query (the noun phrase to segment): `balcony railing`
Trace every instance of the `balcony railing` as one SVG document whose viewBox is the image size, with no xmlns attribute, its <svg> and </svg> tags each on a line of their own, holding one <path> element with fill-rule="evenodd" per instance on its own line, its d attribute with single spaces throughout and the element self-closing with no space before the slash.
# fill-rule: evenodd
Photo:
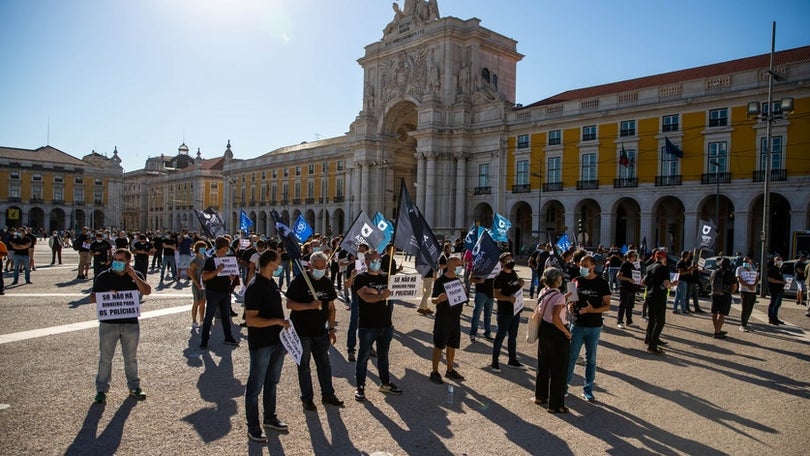
<svg viewBox="0 0 810 456">
<path fill-rule="evenodd" d="M 334 197 L 333 201 L 336 203 L 341 203 L 345 201 L 345 196 L 343 195 L 338 195 Z"/>
<path fill-rule="evenodd" d="M 543 186 L 543 191 L 546 192 L 558 191 L 562 191 L 563 187 L 563 182 L 550 182 L 548 183 L 544 183 Z"/>
<path fill-rule="evenodd" d="M 84 205 L 85 203 L 84 199 L 78 198 L 80 199 L 75 199 L 74 202 L 75 205 Z"/>
<path fill-rule="evenodd" d="M 488 187 L 475 187 L 474 190 L 474 195 L 490 195 L 491 193 L 491 187 L 487 186 Z"/>
<path fill-rule="evenodd" d="M 670 175 L 668 176 L 656 176 L 655 185 L 656 187 L 665 186 L 671 186 L 682 185 L 682 175 Z"/>
<path fill-rule="evenodd" d="M 300 205 L 302 200 L 299 198 L 294 198 L 292 201 L 293 204 L 296 205 Z"/>
<path fill-rule="evenodd" d="M 731 183 L 731 172 L 722 172 L 720 173 L 705 173 L 701 175 L 701 183 L 704 184 Z"/>
<path fill-rule="evenodd" d="M 614 179 L 613 188 L 631 188 L 638 187 L 638 177 L 633 177 L 631 178 L 620 178 Z"/>
<path fill-rule="evenodd" d="M 52 204 L 57 204 L 61 205 L 64 204 L 64 199 L 52 199 Z"/>
<path fill-rule="evenodd" d="M 594 189 L 598 189 L 599 185 L 598 180 L 579 180 L 581 181 L 577 181 L 577 190 Z"/>
<path fill-rule="evenodd" d="M 512 193 L 528 193 L 530 192 L 530 188 L 529 184 L 518 184 L 512 186 Z"/>
<path fill-rule="evenodd" d="M 44 199 L 41 197 L 32 197 L 29 201 L 33 204 L 42 204 L 44 203 Z"/>
<path fill-rule="evenodd" d="M 8 201 L 11 202 L 21 202 L 21 198 L 19 197 L 8 197 Z"/>
<path fill-rule="evenodd" d="M 315 198 L 306 198 L 305 201 L 306 204 L 314 204 L 315 202 Z"/>
<path fill-rule="evenodd" d="M 281 201 L 281 205 L 288 205 L 289 203 L 290 202 L 286 199 L 282 199 Z"/>
<path fill-rule="evenodd" d="M 276 206 L 277 204 L 277 200 L 273 199 L 275 200 L 270 200 L 269 203 L 270 206 Z"/>
<path fill-rule="evenodd" d="M 770 181 L 787 181 L 787 174 L 786 169 L 772 169 L 770 173 Z M 753 172 L 753 182 L 764 182 L 765 172 L 764 170 L 757 170 Z"/>
<path fill-rule="evenodd" d="M 104 205 L 104 201 L 100 199 L 96 199 L 95 201 L 94 199 L 94 204 L 97 205 Z"/>
<path fill-rule="evenodd" d="M 250 200 L 249 202 L 249 206 L 254 206 L 256 205 L 256 201 L 254 200 Z"/>
</svg>

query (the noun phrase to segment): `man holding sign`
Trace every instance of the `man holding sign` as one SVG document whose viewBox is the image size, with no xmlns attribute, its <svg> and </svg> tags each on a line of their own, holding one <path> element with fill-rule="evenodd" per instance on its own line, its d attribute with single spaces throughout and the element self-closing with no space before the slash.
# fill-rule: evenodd
<svg viewBox="0 0 810 456">
<path fill-rule="evenodd" d="M 435 280 L 432 293 L 432 302 L 436 307 L 433 334 L 432 371 L 429 378 L 431 382 L 442 385 L 443 381 L 438 369 L 443 350 L 446 350 L 447 369 L 445 375 L 449 379 L 461 381 L 465 378 L 454 369 L 455 350 L 460 346 L 460 317 L 464 303 L 468 301 L 463 284 L 460 279 L 463 275 L 462 259 L 454 255 L 447 257 L 443 274 Z"/>
<path fill-rule="evenodd" d="M 741 305 L 742 309 L 741 313 L 739 330 L 742 332 L 749 332 L 748 323 L 756 302 L 757 283 L 758 285 L 760 278 L 758 271 L 754 267 L 751 257 L 746 255 L 741 266 L 736 269 L 736 276 L 741 297 Z"/>
<path fill-rule="evenodd" d="M 95 381 L 97 393 L 95 397 L 95 403 L 102 404 L 106 402 L 106 394 L 109 390 L 112 365 L 112 358 L 119 339 L 121 343 L 125 374 L 130 396 L 138 400 L 143 400 L 147 397 L 141 390 L 138 376 L 137 351 L 139 340 L 139 326 L 138 322 L 140 295 L 150 295 L 151 287 L 145 282 L 143 277 L 130 266 L 131 254 L 127 249 L 117 249 L 113 255 L 112 267 L 100 273 L 94 280 L 90 301 L 97 304 L 97 310 L 99 321 L 99 347 L 100 353 L 97 377 Z"/>
<path fill-rule="evenodd" d="M 637 291 L 640 289 L 642 275 L 641 270 L 641 266 L 638 257 L 638 253 L 634 250 L 630 250 L 625 255 L 626 260 L 622 264 L 617 274 L 617 279 L 619 283 L 619 306 L 617 318 L 618 322 L 617 327 L 623 330 L 625 318 L 627 327 L 633 326 L 632 315 L 632 310 L 634 306 Z"/>
<path fill-rule="evenodd" d="M 202 279 L 205 285 L 206 301 L 206 310 L 201 333 L 200 349 L 206 349 L 208 342 L 213 319 L 218 310 L 224 334 L 224 344 L 234 346 L 239 344 L 232 335 L 231 326 L 232 326 L 230 301 L 231 283 L 238 278 L 238 265 L 234 256 L 228 256 L 229 250 L 229 241 L 223 237 L 218 237 L 215 242 L 215 254 L 207 259 L 203 267 Z"/>
<path fill-rule="evenodd" d="M 523 368 L 522 364 L 518 361 L 516 351 L 518 330 L 520 319 L 520 314 L 515 314 L 514 310 L 517 299 L 516 294 L 524 288 L 525 281 L 517 275 L 511 253 L 505 252 L 499 256 L 501 271 L 495 279 L 494 284 L 494 296 L 497 301 L 497 324 L 498 328 L 493 345 L 492 362 L 490 368 L 493 372 L 500 373 L 499 358 L 504 339 L 508 336 L 507 346 L 509 359 L 507 365 L 516 368 Z"/>
</svg>

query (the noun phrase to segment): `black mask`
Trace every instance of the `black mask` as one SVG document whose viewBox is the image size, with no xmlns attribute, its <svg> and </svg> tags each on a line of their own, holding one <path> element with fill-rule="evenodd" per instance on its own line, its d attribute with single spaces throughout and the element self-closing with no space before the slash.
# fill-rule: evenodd
<svg viewBox="0 0 810 456">
<path fill-rule="evenodd" d="M 510 269 L 514 269 L 515 265 L 515 263 L 514 261 L 510 261 L 504 265 L 505 268 Z"/>
</svg>

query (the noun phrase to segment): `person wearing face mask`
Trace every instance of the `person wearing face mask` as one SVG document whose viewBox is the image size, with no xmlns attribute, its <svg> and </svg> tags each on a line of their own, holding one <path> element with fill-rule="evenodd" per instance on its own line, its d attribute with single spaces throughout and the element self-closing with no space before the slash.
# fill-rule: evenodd
<svg viewBox="0 0 810 456">
<path fill-rule="evenodd" d="M 626 326 L 630 327 L 634 325 L 632 318 L 632 310 L 634 306 L 637 291 L 639 290 L 641 274 L 641 266 L 638 260 L 638 253 L 632 250 L 627 252 L 625 261 L 621 265 L 617 274 L 617 279 L 619 283 L 619 291 L 620 295 L 617 319 L 617 327 L 623 330 L 625 318 L 626 320 Z"/>
<path fill-rule="evenodd" d="M 289 426 L 276 416 L 276 393 L 286 351 L 281 343 L 280 336 L 281 329 L 290 327 L 289 321 L 285 319 L 282 304 L 281 292 L 273 277 L 281 276 L 280 254 L 274 250 L 266 250 L 259 256 L 259 266 L 255 278 L 248 286 L 245 292 L 245 309 L 248 332 L 248 341 L 250 357 L 249 372 L 245 395 L 245 410 L 249 440 L 266 443 L 267 439 L 262 430 L 262 426 L 279 431 L 287 431 Z M 259 395 L 263 391 L 263 423 L 259 423 Z"/>
<path fill-rule="evenodd" d="M 186 285 L 190 281 L 190 277 L 188 271 L 192 256 L 193 241 L 187 230 L 183 230 L 181 235 L 177 243 L 177 248 L 179 255 L 179 261 L 177 267 L 177 281 L 184 276 L 186 279 Z"/>
<path fill-rule="evenodd" d="M 503 252 L 499 258 L 502 269 L 493 282 L 494 296 L 497 301 L 497 333 L 493 343 L 492 362 L 490 368 L 493 372 L 500 372 L 499 357 L 504 340 L 507 336 L 508 359 L 507 366 L 520 369 L 524 366 L 518 361 L 516 352 L 517 344 L 517 338 L 520 316 L 514 314 L 514 304 L 516 300 L 516 293 L 523 288 L 525 283 L 523 279 L 518 277 L 511 253 Z"/>
<path fill-rule="evenodd" d="M 783 293 L 786 282 L 783 275 L 783 260 L 781 256 L 776 255 L 772 264 L 768 269 L 767 279 L 770 298 L 768 309 L 769 324 L 774 325 L 785 324 L 778 317 L 778 313 L 782 303 Z"/>
<path fill-rule="evenodd" d="M 12 285 L 17 285 L 21 266 L 24 270 L 26 284 L 30 284 L 30 271 L 29 248 L 32 246 L 30 240 L 23 235 L 22 231 L 17 231 L 11 241 L 10 246 L 14 252 L 13 257 L 13 278 Z"/>
<path fill-rule="evenodd" d="M 99 324 L 99 342 L 100 352 L 97 375 L 95 380 L 96 390 L 95 403 L 106 403 L 106 395 L 109 391 L 112 367 L 112 358 L 115 352 L 116 346 L 120 340 L 122 353 L 124 360 L 124 369 L 130 396 L 138 400 L 144 400 L 147 396 L 141 389 L 138 374 L 137 351 L 139 340 L 139 326 L 137 317 L 102 320 Z M 117 249 L 112 256 L 112 264 L 110 268 L 100 273 L 94 280 L 90 301 L 95 304 L 98 293 L 136 290 L 142 295 L 148 295 L 152 292 L 150 285 L 146 283 L 141 275 L 130 266 L 131 254 L 127 249 Z"/>
<path fill-rule="evenodd" d="M 149 255 L 153 248 L 151 243 L 147 239 L 146 234 L 138 234 L 138 240 L 132 245 L 132 250 L 135 254 L 134 269 L 139 272 L 145 279 L 147 276 L 149 261 Z"/>
<path fill-rule="evenodd" d="M 738 287 L 741 297 L 741 308 L 742 308 L 740 320 L 741 324 L 739 328 L 740 332 L 749 332 L 748 323 L 756 302 L 756 287 L 760 279 L 759 272 L 755 270 L 750 256 L 745 256 L 742 265 L 737 268 L 735 274 L 738 283 Z"/>
<path fill-rule="evenodd" d="M 455 351 L 460 347 L 460 316 L 463 309 L 463 303 L 450 304 L 446 288 L 447 284 L 455 282 L 463 289 L 463 284 L 460 279 L 463 275 L 462 259 L 457 256 L 451 256 L 447 258 L 445 270 L 443 274 L 435 280 L 432 292 L 432 302 L 436 307 L 433 332 L 432 370 L 429 378 L 432 383 L 443 384 L 442 376 L 437 372 L 443 349 L 446 350 L 447 369 L 445 375 L 450 380 L 463 381 L 464 377 L 454 369 Z"/>
<path fill-rule="evenodd" d="M 191 312 L 192 318 L 192 328 L 197 329 L 199 325 L 198 321 L 202 321 L 204 317 L 206 300 L 204 287 L 202 281 L 202 272 L 206 261 L 205 254 L 208 245 L 203 241 L 199 241 L 194 244 L 195 257 L 191 261 L 189 267 L 189 273 L 192 283 L 192 289 L 193 303 Z"/>
<path fill-rule="evenodd" d="M 611 289 L 606 280 L 595 273 L 595 261 L 591 255 L 585 255 L 579 261 L 579 277 L 574 279 L 578 300 L 569 302 L 568 307 L 569 312 L 573 319 L 571 330 L 571 346 L 566 384 L 571 385 L 574 367 L 584 343 L 586 354 L 586 363 L 583 387 L 583 397 L 589 402 L 595 401 L 593 390 L 596 371 L 596 363 L 597 349 L 603 323 L 603 313 L 610 310 Z"/>
<path fill-rule="evenodd" d="M 206 304 L 204 320 L 200 334 L 201 338 L 200 349 L 207 349 L 211 326 L 214 316 L 218 312 L 224 335 L 224 345 L 238 346 L 239 342 L 235 340 L 232 334 L 231 307 L 231 284 L 238 276 L 234 274 L 222 274 L 226 264 L 221 263 L 217 266 L 215 258 L 222 258 L 230 255 L 229 240 L 225 237 L 218 237 L 215 241 L 215 251 L 214 255 L 206 259 L 203 267 L 202 280 L 205 287 Z"/>
<path fill-rule="evenodd" d="M 647 352 L 661 356 L 664 352 L 658 345 L 667 345 L 660 338 L 666 319 L 666 308 L 668 291 L 673 285 L 677 285 L 678 281 L 670 282 L 669 271 L 667 267 L 667 252 L 659 249 L 653 256 L 654 261 L 645 271 L 644 277 L 648 280 L 642 279 L 647 287 L 646 303 L 648 307 L 649 315 L 644 344 L 648 344 Z"/>
<path fill-rule="evenodd" d="M 304 411 L 316 411 L 310 367 L 310 358 L 314 358 L 321 394 L 322 403 L 342 407 L 344 403 L 336 397 L 332 381 L 332 371 L 328 354 L 330 345 L 336 344 L 335 314 L 336 310 L 334 304 L 337 294 L 331 280 L 326 276 L 327 258 L 321 251 L 310 254 L 308 270 L 293 279 L 286 290 L 287 308 L 291 310 L 290 318 L 301 341 L 302 349 L 301 361 L 297 369 L 302 402 Z"/>
<path fill-rule="evenodd" d="M 96 233 L 96 239 L 90 245 L 89 250 L 90 254 L 93 258 L 93 262 L 94 278 L 98 276 L 101 272 L 110 266 L 110 254 L 113 248 L 112 244 L 106 239 L 101 231 Z"/>
<path fill-rule="evenodd" d="M 355 401 L 364 401 L 368 360 L 374 344 L 377 348 L 377 366 L 381 385 L 378 390 L 383 393 L 398 395 L 403 391 L 391 382 L 389 368 L 389 349 L 393 334 L 392 314 L 393 306 L 387 298 L 392 294 L 388 288 L 388 275 L 381 271 L 381 262 L 379 254 L 375 251 L 371 250 L 365 253 L 364 260 L 367 266 L 367 270 L 355 276 L 351 288 L 357 299 L 358 319 L 358 338 L 360 342 L 355 368 L 356 389 L 355 396 Z"/>
</svg>

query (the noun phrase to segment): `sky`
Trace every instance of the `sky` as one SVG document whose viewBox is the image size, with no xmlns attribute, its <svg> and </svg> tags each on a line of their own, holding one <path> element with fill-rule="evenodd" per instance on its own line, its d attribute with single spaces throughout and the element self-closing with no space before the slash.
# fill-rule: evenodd
<svg viewBox="0 0 810 456">
<path fill-rule="evenodd" d="M 125 171 L 143 168 L 148 157 L 175 155 L 181 142 L 207 159 L 221 156 L 229 139 L 236 158 L 252 158 L 287 145 L 344 135 L 362 107 L 363 73 L 357 61 L 364 53 L 364 47 L 381 39 L 384 26 L 393 18 L 392 0 L 356 0 L 349 2 L 314 0 L 0 0 L 0 145 L 32 149 L 48 144 L 79 158 L 93 150 L 110 156 L 116 146 Z M 479 17 L 482 26 L 516 40 L 524 59 L 518 63 L 516 102 L 526 105 L 564 91 L 731 60 L 770 52 L 771 22 L 777 21 L 776 50 L 810 45 L 810 0 L 684 0 L 679 2 L 652 0 L 438 0 L 440 15 L 466 19 Z"/>
</svg>

